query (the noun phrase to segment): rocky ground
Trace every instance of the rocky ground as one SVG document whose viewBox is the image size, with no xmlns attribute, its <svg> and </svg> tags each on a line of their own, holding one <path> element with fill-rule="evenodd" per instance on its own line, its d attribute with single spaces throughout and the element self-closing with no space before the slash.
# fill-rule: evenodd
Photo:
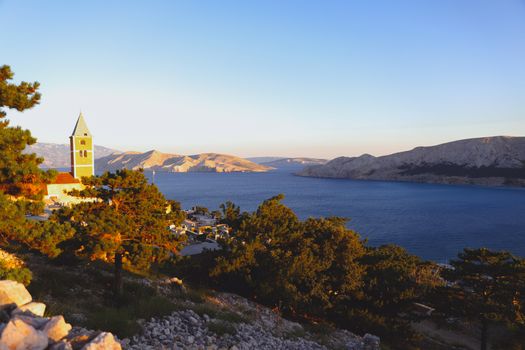
<svg viewBox="0 0 525 350">
<path fill-rule="evenodd" d="M 29 290 L 39 302 L 30 304 L 37 320 L 46 323 L 56 315 L 60 315 L 61 324 L 66 327 L 60 345 L 74 344 L 73 350 L 78 349 L 93 341 L 100 342 L 97 338 L 102 333 L 106 338 L 113 339 L 105 332 L 112 332 L 121 339 L 120 343 L 124 349 L 223 349 L 227 350 L 258 349 L 334 349 L 379 350 L 379 339 L 371 334 L 361 337 L 344 330 L 336 329 L 326 324 L 304 325 L 284 319 L 279 313 L 237 295 L 209 290 L 197 290 L 184 287 L 182 281 L 176 278 L 158 279 L 154 280 L 126 273 L 125 282 L 129 300 L 123 308 L 114 308 L 108 304 L 109 297 L 103 288 L 111 285 L 112 271 L 99 264 L 91 266 L 51 264 L 43 257 L 28 253 L 22 257 L 34 274 Z M 36 323 L 32 332 L 42 338 L 43 327 Z M 17 316 L 10 328 L 20 323 Z M 44 310 L 52 318 L 43 318 Z M 25 305 L 30 299 L 16 304 Z M 3 321 L 4 325 L 10 322 L 9 318 Z M 48 344 L 57 347 L 56 341 Z"/>
<path fill-rule="evenodd" d="M 67 323 L 62 315 L 58 315 L 50 317 L 44 317 L 46 305 L 40 302 L 32 301 L 32 297 L 23 284 L 10 280 L 0 280 L 0 350 L 120 350 L 121 346 L 112 333 L 82 329 L 72 329 L 71 324 Z"/>
<path fill-rule="evenodd" d="M 155 318 L 142 322 L 143 333 L 122 341 L 123 347 L 129 349 L 201 349 L 205 350 L 282 349 L 334 349 L 379 350 L 379 338 L 368 334 L 361 338 L 345 330 L 333 329 L 324 329 L 322 333 L 308 331 L 301 324 L 287 320 L 271 310 L 232 294 L 220 293 L 209 299 L 210 306 L 203 308 L 188 302 L 186 310 L 177 311 L 164 318 Z"/>
</svg>

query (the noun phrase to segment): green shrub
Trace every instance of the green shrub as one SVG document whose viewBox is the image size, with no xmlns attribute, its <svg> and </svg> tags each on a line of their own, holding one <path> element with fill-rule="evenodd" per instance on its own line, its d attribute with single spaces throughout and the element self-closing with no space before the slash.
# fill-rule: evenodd
<svg viewBox="0 0 525 350">
<path fill-rule="evenodd" d="M 306 332 L 303 327 L 298 326 L 294 326 L 292 330 L 291 330 L 285 334 L 285 337 L 289 339 L 294 339 L 301 338 L 305 337 L 306 333 Z"/>
<path fill-rule="evenodd" d="M 221 320 L 233 323 L 248 323 L 249 319 L 246 317 L 237 313 L 229 311 L 222 311 L 217 314 L 216 318 L 220 319 Z"/>
<path fill-rule="evenodd" d="M 138 318 L 149 319 L 152 317 L 160 317 L 168 315 L 175 311 L 182 310 L 178 305 L 173 303 L 165 297 L 159 296 L 154 296 L 147 299 L 138 300 L 136 303 L 127 307 L 130 311 L 131 317 Z"/>
<path fill-rule="evenodd" d="M 223 321 L 213 321 L 208 324 L 208 329 L 219 336 L 221 336 L 225 334 L 230 334 L 232 335 L 236 333 L 236 328 L 231 324 L 227 322 Z"/>
<path fill-rule="evenodd" d="M 188 291 L 181 296 L 195 303 L 204 303 L 206 299 L 207 294 L 205 290 L 199 289 L 189 289 Z"/>
<path fill-rule="evenodd" d="M 79 287 L 86 284 L 86 276 L 80 274 L 68 273 L 64 271 L 46 270 L 39 272 L 37 279 L 33 280 L 28 289 L 34 298 L 40 298 L 48 293 L 55 298 L 59 299 L 63 299 L 71 297 L 72 287 Z"/>
<path fill-rule="evenodd" d="M 128 337 L 140 332 L 140 327 L 130 313 L 130 309 L 120 308 L 122 309 L 107 307 L 94 312 L 89 315 L 87 323 L 87 328 L 98 329 L 102 329 L 113 333 L 120 337 Z"/>
<path fill-rule="evenodd" d="M 212 318 L 213 318 L 231 323 L 248 323 L 250 319 L 243 315 L 222 308 L 211 304 L 198 304 L 191 307 L 191 309 L 201 317 L 205 314 Z"/>
<path fill-rule="evenodd" d="M 105 330 L 110 331 L 121 337 L 128 337 L 140 332 L 140 327 L 137 323 L 137 319 L 149 319 L 153 317 L 160 317 L 168 315 L 175 311 L 180 310 L 179 306 L 163 296 L 157 296 L 153 288 L 136 283 L 126 284 L 126 292 L 123 296 L 123 302 L 119 306 L 113 305 L 104 306 L 87 315 L 88 319 L 86 323 L 88 328 Z"/>
<path fill-rule="evenodd" d="M 6 266 L 5 262 L 0 261 L 0 279 L 4 279 L 13 280 L 21 283 L 27 286 L 31 281 L 32 277 L 32 273 L 28 268 L 22 267 L 18 267 L 10 268 Z"/>
<path fill-rule="evenodd" d="M 205 314 L 212 318 L 216 318 L 220 311 L 218 307 L 208 304 L 196 304 L 198 305 L 191 306 L 191 309 L 201 317 Z"/>
</svg>

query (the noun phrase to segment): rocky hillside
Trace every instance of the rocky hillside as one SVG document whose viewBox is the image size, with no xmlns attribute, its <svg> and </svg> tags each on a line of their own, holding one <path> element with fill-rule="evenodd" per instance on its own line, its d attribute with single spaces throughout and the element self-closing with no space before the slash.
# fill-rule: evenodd
<svg viewBox="0 0 525 350">
<path fill-rule="evenodd" d="M 9 280 L 0 280 L 0 287 L 0 349 L 29 349 L 40 350 L 49 349 L 53 350 L 64 349 L 99 350 L 105 349 L 110 350 L 121 350 L 121 345 L 110 332 L 92 331 L 81 328 L 73 328 L 61 315 L 49 317 L 44 317 L 46 305 L 40 302 L 34 302 L 31 295 L 21 283 Z"/>
<path fill-rule="evenodd" d="M 418 147 L 409 151 L 378 157 L 367 154 L 357 157 L 341 157 L 334 159 L 323 165 L 309 166 L 297 174 L 303 176 L 375 180 L 386 180 L 457 184 L 504 185 L 525 186 L 525 137 L 512 137 L 498 136 L 463 140 L 427 147 Z"/>
<path fill-rule="evenodd" d="M 262 162 L 258 164 L 260 164 L 277 168 L 287 166 L 296 165 L 300 166 L 315 165 L 320 165 L 325 164 L 328 160 L 324 159 L 312 158 L 298 157 L 300 158 L 284 158 L 271 161 L 267 162 Z"/>
<path fill-rule="evenodd" d="M 136 350 L 147 349 L 203 349 L 246 350 L 255 349 L 272 350 L 276 349 L 315 350 L 341 349 L 354 350 L 380 350 L 380 339 L 374 335 L 366 334 L 362 337 L 341 329 L 324 329 L 323 333 L 309 331 L 301 324 L 282 318 L 278 313 L 233 294 L 220 293 L 209 300 L 209 304 L 197 306 L 189 300 L 183 309 L 163 318 L 155 318 L 142 323 L 143 333 L 122 341 L 125 348 Z"/>
<path fill-rule="evenodd" d="M 27 153 L 36 153 L 39 157 L 43 157 L 44 161 L 41 167 L 48 168 L 66 168 L 70 167 L 70 146 L 67 144 L 43 143 L 37 143 L 30 146 L 24 151 Z M 116 153 L 121 153 L 119 151 L 101 146 L 95 145 L 95 159 L 100 158 Z"/>
<path fill-rule="evenodd" d="M 141 168 L 151 170 L 173 172 L 264 172 L 270 170 L 271 167 L 260 165 L 242 158 L 224 154 L 208 153 L 187 156 L 163 153 L 153 150 L 145 153 L 133 152 L 128 152 L 107 156 L 96 160 L 95 165 L 97 171 L 112 171 L 123 168 L 130 169 L 137 169 Z"/>
<path fill-rule="evenodd" d="M 278 160 L 283 159 L 286 157 L 270 156 L 263 156 L 259 157 L 247 157 L 246 159 L 253 162 L 260 164 L 266 163 Z"/>
<path fill-rule="evenodd" d="M 0 249 L 0 261 L 18 263 L 25 261 L 34 273 L 29 289 L 45 303 L 32 301 L 32 297 L 22 284 L 12 281 L 0 281 L 0 349 L 31 349 L 74 350 L 131 349 L 135 350 L 190 349 L 225 350 L 272 349 L 317 349 L 380 350 L 380 338 L 366 333 L 363 337 L 325 324 L 302 324 L 285 319 L 276 311 L 234 294 L 200 289 L 194 290 L 175 277 L 169 278 L 149 279 L 125 272 L 123 276 L 127 298 L 123 305 L 115 309 L 106 289 L 111 283 L 113 274 L 110 266 L 98 264 L 89 266 L 51 263 L 45 257 L 28 252 L 19 258 Z M 54 316 L 44 318 L 44 312 Z M 105 331 L 92 331 L 88 329 L 104 329 Z M 57 310 L 62 316 L 55 316 Z"/>
</svg>

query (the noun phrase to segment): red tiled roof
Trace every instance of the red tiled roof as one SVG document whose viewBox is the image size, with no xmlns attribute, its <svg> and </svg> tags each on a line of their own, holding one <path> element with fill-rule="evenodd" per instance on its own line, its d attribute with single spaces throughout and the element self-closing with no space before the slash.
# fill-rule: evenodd
<svg viewBox="0 0 525 350">
<path fill-rule="evenodd" d="M 63 184 L 80 183 L 80 180 L 77 179 L 72 176 L 71 173 L 67 172 L 59 172 L 55 180 L 50 183 L 51 184 Z"/>
</svg>

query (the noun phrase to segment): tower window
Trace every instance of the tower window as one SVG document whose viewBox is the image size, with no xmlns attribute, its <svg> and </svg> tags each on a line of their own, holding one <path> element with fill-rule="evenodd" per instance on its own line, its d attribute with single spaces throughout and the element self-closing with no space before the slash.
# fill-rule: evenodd
<svg viewBox="0 0 525 350">
<path fill-rule="evenodd" d="M 83 152 L 81 149 L 79 152 L 80 157 L 83 157 Z"/>
<path fill-rule="evenodd" d="M 80 144 L 83 145 L 87 144 L 86 143 L 85 140 L 81 140 Z"/>
<path fill-rule="evenodd" d="M 84 157 L 87 157 L 87 150 L 84 150 Z"/>
</svg>

